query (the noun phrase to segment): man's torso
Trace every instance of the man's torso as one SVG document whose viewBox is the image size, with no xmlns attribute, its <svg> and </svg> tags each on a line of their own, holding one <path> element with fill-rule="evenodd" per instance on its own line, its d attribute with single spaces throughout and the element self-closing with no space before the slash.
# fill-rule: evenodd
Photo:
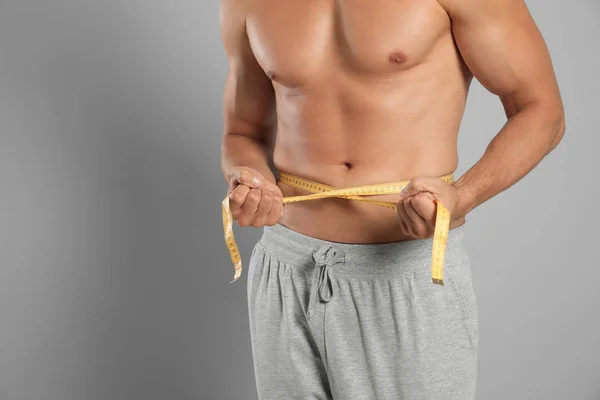
<svg viewBox="0 0 600 400">
<path fill-rule="evenodd" d="M 276 95 L 278 135 L 273 160 L 277 170 L 341 188 L 400 180 L 421 176 L 441 176 L 455 171 L 458 165 L 457 136 L 472 75 L 465 66 L 453 40 L 450 18 L 436 0 L 337 0 L 282 1 L 272 0 L 248 0 L 250 4 L 246 20 L 247 32 L 255 58 L 273 83 Z M 401 232 L 397 217 L 392 210 L 343 199 L 322 199 L 288 204 L 280 223 L 304 234 L 327 240 L 352 243 L 385 242 L 412 239 Z M 280 182 L 284 197 L 307 194 Z M 398 200 L 398 195 L 374 196 L 373 199 Z M 450 228 L 464 224 L 463 218 L 450 224 Z"/>
</svg>

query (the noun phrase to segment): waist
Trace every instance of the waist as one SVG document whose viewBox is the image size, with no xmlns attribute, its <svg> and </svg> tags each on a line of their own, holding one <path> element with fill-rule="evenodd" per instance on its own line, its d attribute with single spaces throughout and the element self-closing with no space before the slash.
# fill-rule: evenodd
<svg viewBox="0 0 600 400">
<path fill-rule="evenodd" d="M 339 197 L 344 199 L 365 202 L 384 208 L 397 211 L 399 206 L 395 202 L 369 199 L 369 196 L 399 193 L 408 185 L 410 181 L 391 181 L 374 184 L 338 189 L 325 184 L 285 173 L 278 173 L 278 179 L 293 187 L 305 190 L 311 193 L 307 195 L 284 197 L 283 204 Z M 432 283 L 443 285 L 443 268 L 450 218 L 450 212 L 437 200 L 437 206 L 434 236 L 430 239 L 432 246 L 431 270 L 432 276 Z M 222 202 L 222 213 L 225 241 L 230 253 L 231 258 L 234 264 L 235 272 L 233 282 L 241 276 L 242 267 L 238 248 L 233 236 L 231 211 L 229 205 L 229 195 Z M 454 184 L 453 172 L 439 177 L 443 181 L 449 184 Z M 352 246 L 353 244 L 346 243 L 345 245 Z"/>
<path fill-rule="evenodd" d="M 397 202 L 400 197 L 399 192 L 409 181 L 380 181 L 379 184 L 354 187 L 361 196 L 338 196 L 321 198 L 317 201 L 293 201 L 294 198 L 301 199 L 306 199 L 307 195 L 321 197 L 343 189 L 331 187 L 320 182 L 310 181 L 303 177 L 294 176 L 284 172 L 278 173 L 278 186 L 282 189 L 285 205 L 285 212 L 279 223 L 293 230 L 309 236 L 337 242 L 358 243 L 379 243 L 408 240 L 414 238 L 403 233 L 400 227 L 400 221 L 397 215 Z M 450 184 L 454 182 L 453 173 L 438 176 Z M 455 221 L 453 227 L 461 225 L 464 221 Z M 383 207 L 373 207 L 374 204 Z"/>
<path fill-rule="evenodd" d="M 338 276 L 397 277 L 420 273 L 430 274 L 431 256 L 433 238 L 423 239 L 416 239 L 385 243 L 343 243 L 315 238 L 295 231 L 277 222 L 274 226 L 264 226 L 262 236 L 256 245 L 260 250 L 285 263 L 300 268 L 312 265 L 311 259 L 313 252 L 327 244 L 331 245 L 344 256 L 344 262 L 337 266 L 331 273 Z M 468 257 L 463 242 L 465 234 L 465 226 L 459 226 L 449 231 L 447 238 L 445 260 L 447 266 L 451 268 L 464 262 Z"/>
<path fill-rule="evenodd" d="M 297 232 L 313 237 L 336 242 L 355 243 L 382 243 L 409 240 L 414 238 L 403 233 L 399 224 L 399 217 L 396 211 L 374 206 L 368 203 L 337 198 L 330 198 L 317 201 L 310 201 L 285 204 L 285 213 L 277 222 Z"/>
</svg>

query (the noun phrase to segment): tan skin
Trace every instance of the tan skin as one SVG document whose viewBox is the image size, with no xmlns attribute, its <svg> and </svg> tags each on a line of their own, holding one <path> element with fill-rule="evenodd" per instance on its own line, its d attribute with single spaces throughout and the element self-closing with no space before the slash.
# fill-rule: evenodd
<svg viewBox="0 0 600 400">
<path fill-rule="evenodd" d="M 563 106 L 547 47 L 523 0 L 343 0 L 280 1 L 274 0 L 221 0 L 221 32 L 229 64 L 224 96 L 224 133 L 222 149 L 222 170 L 229 185 L 231 214 L 240 226 L 262 226 L 280 223 L 296 231 L 316 238 L 347 243 L 380 243 L 430 237 L 433 233 L 437 200 L 451 211 L 450 229 L 462 225 L 470 210 L 517 182 L 560 142 L 565 130 Z M 480 160 L 451 186 L 438 178 L 455 171 L 458 165 L 457 136 L 473 76 L 501 100 L 508 121 L 491 142 Z M 309 194 L 276 181 L 269 164 L 281 171 L 340 188 L 393 181 L 410 180 L 407 194 L 371 197 L 398 202 L 398 213 L 368 204 L 338 198 L 283 204 L 282 197 Z"/>
</svg>

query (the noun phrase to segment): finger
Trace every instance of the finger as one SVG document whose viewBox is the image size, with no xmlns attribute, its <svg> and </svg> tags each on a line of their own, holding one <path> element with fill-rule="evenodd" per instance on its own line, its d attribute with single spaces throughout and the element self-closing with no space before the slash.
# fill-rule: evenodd
<svg viewBox="0 0 600 400">
<path fill-rule="evenodd" d="M 439 178 L 425 177 L 419 177 L 411 180 L 406 187 L 402 190 L 400 194 L 402 198 L 406 198 L 417 195 L 422 192 L 439 193 L 442 188 L 441 184 L 445 184 L 445 182 Z"/>
<path fill-rule="evenodd" d="M 265 225 L 271 226 L 276 224 L 283 215 L 284 209 L 284 205 L 281 196 L 274 195 L 273 202 L 265 221 Z"/>
<path fill-rule="evenodd" d="M 234 184 L 243 184 L 252 188 L 259 188 L 264 181 L 262 175 L 256 171 L 250 168 L 246 167 L 239 167 L 233 171 L 230 175 L 230 184 L 233 180 Z"/>
<path fill-rule="evenodd" d="M 251 220 L 251 226 L 255 227 L 259 227 L 264 226 L 264 223 L 273 203 L 273 195 L 271 191 L 265 190 L 261 190 L 261 198 L 256 211 L 253 216 Z"/>
<path fill-rule="evenodd" d="M 423 192 L 419 195 L 425 197 L 430 200 L 433 201 L 437 200 L 436 199 L 436 198 L 432 193 L 428 192 Z"/>
<path fill-rule="evenodd" d="M 261 188 L 264 192 L 265 190 L 271 192 L 275 197 L 279 196 L 278 197 L 282 198 L 283 196 L 281 189 L 277 185 L 267 181 Z"/>
<path fill-rule="evenodd" d="M 404 208 L 410 220 L 410 228 L 413 233 L 418 237 L 423 237 L 428 234 L 428 227 L 426 222 L 415 210 L 412 203 L 413 198 L 408 198 L 404 200 Z"/>
<path fill-rule="evenodd" d="M 260 202 L 261 198 L 261 190 L 257 189 L 250 189 L 245 201 L 241 207 L 241 214 L 237 221 L 240 226 L 248 226 L 251 222 L 256 212 Z"/>
<path fill-rule="evenodd" d="M 244 185 L 240 185 L 233 190 L 229 195 L 229 204 L 231 213 L 233 218 L 237 220 L 237 219 L 241 214 L 241 206 L 245 203 L 246 197 L 250 190 L 250 188 Z"/>
<path fill-rule="evenodd" d="M 406 199 L 405 199 L 402 204 L 402 210 L 403 220 L 406 226 L 407 231 L 410 236 L 417 237 L 416 230 L 415 232 L 412 220 L 408 214 L 406 210 L 406 204 L 405 206 Z"/>
<path fill-rule="evenodd" d="M 413 234 L 409 227 L 410 219 L 407 214 L 403 203 L 407 200 L 403 200 L 398 202 L 397 207 L 397 211 L 400 222 L 401 228 L 404 234 L 408 235 L 413 236 Z"/>
<path fill-rule="evenodd" d="M 402 233 L 406 235 L 412 236 L 412 235 L 408 229 L 406 222 L 401 218 L 399 218 L 399 222 L 401 229 Z"/>
<path fill-rule="evenodd" d="M 411 198 L 411 204 L 413 208 L 425 221 L 429 229 L 433 229 L 435 224 L 436 211 L 436 207 L 434 201 L 433 195 L 427 192 L 424 192 Z"/>
</svg>

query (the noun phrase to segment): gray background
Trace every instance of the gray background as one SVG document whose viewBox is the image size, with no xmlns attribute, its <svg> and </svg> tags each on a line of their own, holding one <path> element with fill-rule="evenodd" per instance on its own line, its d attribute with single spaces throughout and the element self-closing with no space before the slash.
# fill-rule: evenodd
<svg viewBox="0 0 600 400">
<path fill-rule="evenodd" d="M 219 33 L 218 1 L 3 0 L 0 9 L 0 400 L 256 399 L 247 315 L 246 274 L 232 285 L 233 268 L 223 241 L 219 207 L 227 188 L 220 171 L 221 104 L 226 62 Z M 466 247 L 470 254 L 480 313 L 480 341 L 478 399 L 539 399 L 600 400 L 600 273 L 596 243 L 599 235 L 597 162 L 600 100 L 598 44 L 600 5 L 596 0 L 537 0 L 527 2 L 549 45 L 566 106 L 567 131 L 561 145 L 523 180 L 474 210 L 467 218 Z M 460 162 L 457 178 L 475 163 L 505 121 L 499 101 L 474 82 L 459 140 Z M 260 229 L 235 227 L 245 266 Z"/>
</svg>

